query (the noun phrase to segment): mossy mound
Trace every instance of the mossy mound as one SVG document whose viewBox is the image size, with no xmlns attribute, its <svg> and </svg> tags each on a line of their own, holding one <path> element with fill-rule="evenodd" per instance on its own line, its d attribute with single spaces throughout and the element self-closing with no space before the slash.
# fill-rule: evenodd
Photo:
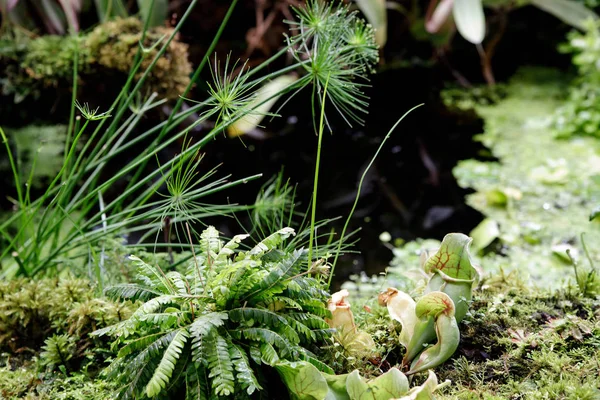
<svg viewBox="0 0 600 400">
<path fill-rule="evenodd" d="M 141 42 L 144 46 L 146 53 L 136 78 L 140 78 L 153 61 L 164 42 L 173 32 L 173 28 L 156 27 L 147 31 L 143 41 L 142 36 L 143 25 L 139 19 L 133 18 L 118 19 L 104 23 L 95 28 L 85 39 L 85 45 L 89 52 L 91 65 L 97 65 L 107 69 L 121 72 L 127 74 L 133 66 Z M 158 59 L 146 83 L 146 89 L 159 93 L 159 97 L 174 98 L 182 94 L 189 83 L 192 68 L 187 58 L 188 46 L 174 39 L 169 45 L 164 55 Z"/>
<path fill-rule="evenodd" d="M 453 384 L 440 399 L 600 399 L 600 366 L 597 361 L 600 357 L 600 300 L 578 297 L 575 292 L 563 291 L 553 293 L 525 292 L 514 276 L 499 282 L 501 289 L 490 287 L 475 296 L 470 314 L 461 324 L 461 343 L 456 354 L 435 372 L 442 378 L 451 380 Z"/>
<path fill-rule="evenodd" d="M 0 69 L 4 77 L 0 79 L 3 96 L 13 96 L 14 103 L 19 103 L 29 96 L 38 98 L 44 89 L 55 88 L 71 89 L 72 83 L 74 62 L 77 58 L 78 79 L 82 85 L 118 79 L 119 83 L 124 80 L 134 64 L 141 42 L 144 48 L 142 63 L 135 78 L 139 79 L 153 60 L 165 41 L 173 32 L 172 28 L 161 27 L 149 28 L 142 42 L 143 25 L 140 19 L 133 18 L 115 19 L 99 25 L 91 33 L 78 36 L 61 36 L 49 35 L 33 38 L 16 31 L 5 33 L 0 39 Z M 170 43 L 165 52 L 158 60 L 145 82 L 143 92 L 157 92 L 160 98 L 175 98 L 181 94 L 189 83 L 192 67 L 188 60 L 188 46 L 174 38 Z"/>
</svg>

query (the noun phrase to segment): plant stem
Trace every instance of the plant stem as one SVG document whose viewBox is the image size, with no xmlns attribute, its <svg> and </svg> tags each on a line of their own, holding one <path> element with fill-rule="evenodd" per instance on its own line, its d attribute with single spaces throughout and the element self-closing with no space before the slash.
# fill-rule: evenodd
<svg viewBox="0 0 600 400">
<path fill-rule="evenodd" d="M 320 157 L 322 145 L 322 140 L 324 125 L 325 103 L 330 74 L 329 73 L 324 87 L 321 105 L 321 112 L 319 126 L 318 141 L 315 170 L 312 202 L 310 235 L 309 244 L 307 269 L 310 269 L 312 264 L 312 251 L 314 236 L 314 229 L 316 213 L 318 179 L 320 163 Z"/>
<path fill-rule="evenodd" d="M 335 268 L 341 249 L 342 244 L 344 240 L 345 234 L 351 218 L 355 210 L 359 200 L 363 182 L 370 168 L 374 162 L 386 141 L 387 141 L 399 123 L 410 113 L 417 108 L 424 104 L 420 104 L 415 106 L 409 110 L 403 115 L 397 121 L 388 132 L 380 144 L 377 150 L 361 176 L 358 187 L 354 203 L 344 225 L 338 244 L 338 247 L 335 253 L 335 257 L 330 272 L 327 287 L 330 287 Z"/>
</svg>

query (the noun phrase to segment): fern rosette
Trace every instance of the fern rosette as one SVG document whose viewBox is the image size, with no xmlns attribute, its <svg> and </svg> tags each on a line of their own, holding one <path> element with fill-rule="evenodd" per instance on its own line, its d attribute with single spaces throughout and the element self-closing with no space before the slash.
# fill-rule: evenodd
<svg viewBox="0 0 600 400">
<path fill-rule="evenodd" d="M 317 360 L 307 348 L 328 338 L 332 334 L 323 317 L 331 317 L 326 305 L 327 294 L 320 282 L 302 270 L 308 260 L 304 250 L 285 251 L 278 249 L 279 245 L 295 232 L 290 228 L 284 228 L 269 236 L 248 251 L 238 253 L 237 248 L 246 235 L 238 235 L 225 244 L 214 227 L 208 227 L 201 235 L 200 248 L 184 274 L 174 271 L 165 273 L 135 257 L 130 257 L 138 264 L 140 284 L 117 285 L 107 290 L 107 294 L 114 297 L 140 300 L 144 302 L 128 320 L 95 332 L 96 335 L 109 335 L 116 338 L 115 345 L 120 348 L 117 357 L 107 369 L 107 375 L 120 383 L 118 398 L 150 398 L 185 393 L 186 399 L 199 399 L 234 396 L 242 398 L 264 388 L 264 368 L 255 368 L 262 365 L 272 366 L 282 361 L 309 361 L 324 371 L 332 372 Z"/>
</svg>

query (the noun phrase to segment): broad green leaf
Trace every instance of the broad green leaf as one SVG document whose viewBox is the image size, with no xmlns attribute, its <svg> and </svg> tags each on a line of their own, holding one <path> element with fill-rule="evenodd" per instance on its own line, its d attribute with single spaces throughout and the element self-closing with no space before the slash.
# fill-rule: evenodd
<svg viewBox="0 0 600 400">
<path fill-rule="evenodd" d="M 531 0 L 531 3 L 542 10 L 551 14 L 566 23 L 581 30 L 585 30 L 585 22 L 590 19 L 597 20 L 599 16 L 581 2 L 570 0 Z"/>
<path fill-rule="evenodd" d="M 489 245 L 496 239 L 500 236 L 500 232 L 499 227 L 497 221 L 489 218 L 486 218 L 476 227 L 471 231 L 470 235 L 473 239 L 472 246 L 475 253 L 477 253 L 485 248 Z"/>
<path fill-rule="evenodd" d="M 438 271 L 442 272 L 447 276 L 451 278 L 467 281 L 472 281 L 478 277 L 478 272 L 474 267 L 471 258 L 469 247 L 472 241 L 470 237 L 460 233 L 450 233 L 445 236 L 440 247 L 435 254 L 428 259 L 424 265 L 425 272 L 434 273 Z"/>
<path fill-rule="evenodd" d="M 454 316 L 455 310 L 454 302 L 452 300 L 447 294 L 439 291 L 435 291 L 427 294 L 419 299 L 420 300 L 416 303 L 415 312 L 416 316 L 420 319 L 437 318 L 439 315 L 444 314 L 448 316 Z"/>
<path fill-rule="evenodd" d="M 485 17 L 481 0 L 454 0 L 453 15 L 457 29 L 463 38 L 474 44 L 481 44 L 485 35 Z"/>
<path fill-rule="evenodd" d="M 424 384 L 420 386 L 415 387 L 410 390 L 407 395 L 402 397 L 396 400 L 430 400 L 435 399 L 433 393 L 438 390 L 450 384 L 450 380 L 447 380 L 441 384 L 438 384 L 437 376 L 435 374 L 432 370 L 429 370 L 429 374 L 428 378 Z"/>
<path fill-rule="evenodd" d="M 375 30 L 375 36 L 377 44 L 381 47 L 383 47 L 387 40 L 387 19 L 386 0 L 355 0 L 359 8 L 364 15 L 368 22 Z"/>
<path fill-rule="evenodd" d="M 142 21 L 146 21 L 150 17 L 149 26 L 152 27 L 159 26 L 163 25 L 168 15 L 168 0 L 154 0 L 154 2 L 147 0 L 137 0 L 138 5 L 140 12 Z"/>
<path fill-rule="evenodd" d="M 368 382 L 371 392 L 372 398 L 376 400 L 387 400 L 391 398 L 395 398 L 403 395 L 409 391 L 409 385 L 407 377 L 397 368 L 391 368 L 390 370 L 376 378 Z"/>
<path fill-rule="evenodd" d="M 368 381 L 361 377 L 358 370 L 355 370 L 349 374 L 346 380 L 346 389 L 351 400 L 388 400 L 396 398 L 403 395 L 408 392 L 409 385 L 406 376 L 396 368 L 393 368 L 382 375 L 372 380 Z"/>
<path fill-rule="evenodd" d="M 305 361 L 300 361 L 296 362 L 285 362 L 274 366 L 288 388 L 292 399 L 303 400 L 320 400 L 325 399 L 328 394 L 329 390 L 327 382 L 316 367 Z"/>
<path fill-rule="evenodd" d="M 350 400 L 346 387 L 347 380 L 348 374 L 338 375 L 334 375 L 325 373 L 321 373 L 327 382 L 329 388 L 329 392 L 325 398 L 325 400 Z"/>
<path fill-rule="evenodd" d="M 360 376 L 359 370 L 355 370 L 349 374 L 346 381 L 346 386 L 348 394 L 351 400 L 361 400 L 365 399 L 370 398 L 369 386 L 364 378 Z"/>
</svg>

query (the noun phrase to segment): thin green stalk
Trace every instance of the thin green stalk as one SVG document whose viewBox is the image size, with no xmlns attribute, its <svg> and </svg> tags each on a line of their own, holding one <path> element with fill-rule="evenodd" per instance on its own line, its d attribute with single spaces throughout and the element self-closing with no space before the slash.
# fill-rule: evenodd
<svg viewBox="0 0 600 400">
<path fill-rule="evenodd" d="M 332 279 L 338 258 L 341 251 L 342 243 L 344 242 L 345 234 L 351 218 L 355 210 L 359 200 L 363 182 L 368 172 L 384 145 L 400 122 L 409 114 L 414 110 L 423 105 L 422 103 L 409 110 L 397 120 L 397 121 L 388 132 L 384 139 L 382 141 L 374 155 L 364 171 L 360 179 L 354 203 L 344 225 L 338 244 L 333 263 L 332 264 L 327 286 L 330 287 Z"/>
<path fill-rule="evenodd" d="M 324 128 L 325 105 L 328 85 L 329 81 L 329 75 L 328 76 L 324 88 L 322 99 L 320 121 L 319 126 L 318 141 L 315 170 L 311 214 L 311 221 L 309 245 L 308 256 L 308 264 L 307 268 L 310 269 L 312 262 L 312 251 L 314 236 L 314 230 L 316 214 L 318 179 L 320 164 L 320 159 L 322 143 L 322 139 Z"/>
<path fill-rule="evenodd" d="M 70 144 L 70 140 L 73 134 L 73 128 L 75 121 L 75 103 L 77 94 L 78 82 L 78 67 L 79 47 L 79 43 L 78 41 L 75 50 L 73 64 L 73 71 L 72 80 L 73 78 L 72 95 L 69 122 L 65 143 L 63 157 L 63 166 L 68 162 L 67 156 Z"/>
<path fill-rule="evenodd" d="M 183 103 L 183 101 L 199 77 L 208 60 L 210 55 L 214 50 L 234 10 L 238 0 L 233 0 L 222 22 L 209 47 L 191 78 L 182 95 L 178 99 L 173 109 L 169 115 L 167 122 L 163 127 L 160 133 L 154 141 L 154 143 L 158 143 L 165 135 L 174 117 L 179 110 Z M 143 162 L 139 167 L 130 182 L 135 182 L 140 175 L 142 174 L 147 162 Z"/>
</svg>

